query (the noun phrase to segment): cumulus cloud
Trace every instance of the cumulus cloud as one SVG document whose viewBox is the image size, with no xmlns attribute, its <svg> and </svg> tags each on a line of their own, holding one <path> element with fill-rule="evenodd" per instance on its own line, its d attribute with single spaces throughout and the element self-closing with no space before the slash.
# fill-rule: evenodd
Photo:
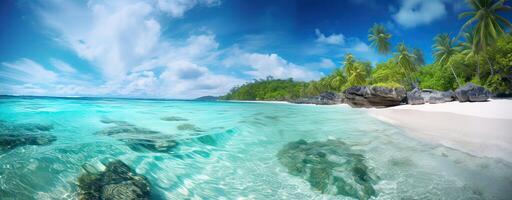
<svg viewBox="0 0 512 200">
<path fill-rule="evenodd" d="M 307 81 L 317 79 L 322 76 L 319 72 L 308 70 L 303 67 L 287 61 L 276 54 L 247 53 L 240 56 L 239 61 L 241 65 L 249 66 L 251 70 L 244 72 L 247 74 L 255 78 L 264 78 L 268 76 L 272 76 L 275 78 L 293 78 L 299 80 Z"/>
<path fill-rule="evenodd" d="M 433 21 L 441 18 L 446 15 L 446 10 L 444 2 L 441 0 L 402 0 L 398 12 L 393 15 L 393 19 L 399 24 L 403 26 L 408 28 L 429 24 Z"/>
<path fill-rule="evenodd" d="M 316 41 L 320 43 L 330 44 L 335 45 L 343 45 L 345 42 L 345 38 L 343 34 L 332 34 L 328 36 L 326 36 L 322 33 L 321 33 L 319 29 L 315 29 L 315 33 L 317 37 Z"/>
<path fill-rule="evenodd" d="M 146 1 L 128 1 L 123 2 L 111 1 L 90 1 L 86 3 L 73 1 L 47 1 L 44 6 L 36 9 L 44 28 L 49 28 L 52 39 L 73 52 L 80 58 L 94 67 L 93 71 L 94 78 L 88 77 L 69 64 L 56 58 L 51 58 L 47 67 L 26 58 L 11 62 L 1 62 L 0 77 L 18 81 L 1 85 L 2 92 L 17 94 L 28 94 L 82 96 L 134 96 L 180 98 L 192 98 L 204 95 L 222 95 L 234 86 L 255 78 L 264 78 L 269 75 L 279 78 L 292 78 L 300 80 L 310 80 L 320 78 L 320 73 L 288 61 L 276 54 L 262 54 L 244 50 L 232 51 L 233 45 L 221 49 L 213 33 L 205 31 L 182 37 L 166 37 L 162 35 L 163 30 L 160 20 L 164 19 L 184 17 L 187 11 L 197 6 L 212 6 L 220 4 L 215 0 L 162 0 L 154 2 Z M 334 34 L 327 37 L 317 31 L 319 35 L 319 42 L 331 44 L 344 44 L 344 36 Z M 322 59 L 320 64 L 324 67 L 335 65 L 328 59 Z M 229 72 L 224 71 L 225 67 L 231 67 Z M 172 22 L 165 26 L 173 26 Z M 235 77 L 232 73 L 241 78 Z"/>
</svg>

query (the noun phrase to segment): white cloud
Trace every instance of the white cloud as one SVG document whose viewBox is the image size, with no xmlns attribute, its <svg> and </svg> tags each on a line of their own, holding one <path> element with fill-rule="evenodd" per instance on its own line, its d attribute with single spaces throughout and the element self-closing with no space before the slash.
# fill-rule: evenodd
<svg viewBox="0 0 512 200">
<path fill-rule="evenodd" d="M 320 61 L 317 62 L 307 63 L 303 66 L 305 66 L 309 68 L 315 69 L 316 68 L 323 68 L 327 69 L 336 67 L 336 65 L 331 59 L 325 58 L 320 58 Z"/>
<path fill-rule="evenodd" d="M 61 60 L 53 58 L 51 58 L 50 61 L 51 64 L 57 69 L 62 72 L 67 73 L 75 73 L 76 71 L 76 69 L 72 67 L 67 63 Z"/>
<path fill-rule="evenodd" d="M 0 68 L 0 76 L 4 79 L 10 79 L 27 83 L 51 83 L 57 81 L 58 76 L 55 72 L 46 69 L 41 65 L 27 58 L 23 58 L 13 62 L 1 62 L 4 67 Z"/>
<path fill-rule="evenodd" d="M 191 35 L 185 38 L 165 38 L 162 34 L 163 29 L 159 21 L 164 17 L 181 17 L 189 10 L 196 6 L 208 6 L 219 5 L 217 0 L 185 0 L 152 2 L 142 1 L 127 1 L 122 3 L 114 1 L 90 1 L 85 5 L 72 1 L 48 1 L 44 8 L 37 9 L 45 28 L 50 28 L 53 39 L 72 51 L 79 57 L 95 68 L 96 77 L 89 78 L 80 73 L 76 73 L 77 69 L 63 61 L 54 58 L 49 60 L 54 71 L 46 69 L 41 65 L 28 59 L 23 59 L 10 63 L 2 63 L 4 67 L 0 68 L 0 76 L 15 79 L 21 83 L 9 83 L 1 89 L 14 94 L 25 94 L 97 96 L 134 96 L 180 98 L 191 98 L 204 95 L 222 95 L 234 86 L 248 81 L 226 73 L 245 74 L 247 79 L 264 78 L 269 75 L 279 78 L 293 78 L 299 80 L 307 80 L 318 79 L 322 74 L 286 60 L 276 54 L 262 54 L 236 48 L 237 44 L 222 50 L 213 33 L 209 32 Z M 327 37 L 318 31 L 319 35 L 318 42 L 341 45 L 345 42 L 342 34 L 334 34 Z M 320 67 L 331 67 L 335 65 L 330 59 L 322 58 L 319 63 Z M 30 71 L 19 66 L 30 65 Z M 231 67 L 231 71 L 225 72 L 225 67 Z M 169 23 L 171 29 L 173 24 Z"/>
<path fill-rule="evenodd" d="M 321 33 L 319 29 L 315 29 L 315 33 L 317 37 L 316 41 L 320 43 L 330 44 L 335 45 L 343 45 L 345 42 L 345 37 L 342 35 L 344 34 L 331 34 L 331 35 L 326 37 L 323 33 Z"/>
<path fill-rule="evenodd" d="M 403 26 L 408 28 L 429 24 L 433 21 L 441 18 L 446 15 L 446 9 L 443 0 L 402 0 L 401 5 L 398 12 L 393 15 L 393 19 L 399 24 Z"/>
<path fill-rule="evenodd" d="M 219 5 L 220 4 L 220 0 L 158 0 L 158 7 L 162 10 L 168 13 L 170 16 L 175 17 L 182 17 L 186 11 L 187 11 L 198 5 L 213 6 Z"/>
<path fill-rule="evenodd" d="M 295 64 L 291 63 L 280 57 L 276 54 L 267 54 L 252 53 L 248 54 L 245 54 L 240 57 L 240 61 L 242 65 L 250 66 L 253 69 L 245 72 L 245 73 L 255 78 L 264 78 L 270 75 L 276 78 L 294 78 L 294 79 L 307 81 L 317 79 L 322 76 L 319 72 L 313 71 L 308 70 L 302 67 Z"/>
</svg>

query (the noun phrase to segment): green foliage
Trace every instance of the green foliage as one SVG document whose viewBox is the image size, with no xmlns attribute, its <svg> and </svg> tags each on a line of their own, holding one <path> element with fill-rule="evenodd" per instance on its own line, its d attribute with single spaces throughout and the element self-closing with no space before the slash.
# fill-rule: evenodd
<svg viewBox="0 0 512 200">
<path fill-rule="evenodd" d="M 248 83 L 238 87 L 234 87 L 230 92 L 221 98 L 225 100 L 287 100 L 299 98 L 305 94 L 308 87 L 308 83 L 294 81 L 291 79 L 283 80 L 268 78 L 265 80 L 255 80 L 254 82 Z"/>
<path fill-rule="evenodd" d="M 506 0 L 467 0 L 468 3 L 472 10 L 470 11 L 464 12 L 459 15 L 459 18 L 469 18 L 461 28 L 461 32 L 465 32 L 468 28 L 472 28 L 474 32 L 472 42 L 473 42 L 473 46 L 484 51 L 489 47 L 492 47 L 497 39 L 505 33 L 505 29 L 503 26 L 510 28 L 512 28 L 512 24 L 505 18 L 497 14 L 502 11 L 510 11 L 511 7 L 504 4 Z"/>
<path fill-rule="evenodd" d="M 393 58 L 387 61 L 388 62 L 378 63 L 374 70 L 372 71 L 371 84 L 378 84 L 387 83 L 389 82 L 398 84 L 403 86 L 407 84 L 407 81 L 405 73 L 398 65 Z"/>
<path fill-rule="evenodd" d="M 403 86 L 402 85 L 392 81 L 388 81 L 390 82 L 384 82 L 371 85 L 373 86 L 377 86 L 391 88 L 403 88 Z"/>
<path fill-rule="evenodd" d="M 454 76 L 452 76 L 450 71 L 446 67 L 442 67 L 438 62 L 433 64 L 424 66 L 420 69 L 419 76 L 419 83 L 420 88 L 426 89 L 445 90 L 455 89 L 457 86 Z"/>
<path fill-rule="evenodd" d="M 512 95 L 512 35 L 508 34 L 497 40 L 495 47 L 488 50 L 488 56 L 490 61 L 493 62 L 494 74 L 489 76 L 486 80 L 485 86 L 493 92 L 497 93 L 499 95 L 504 95 L 508 96 Z"/>
</svg>

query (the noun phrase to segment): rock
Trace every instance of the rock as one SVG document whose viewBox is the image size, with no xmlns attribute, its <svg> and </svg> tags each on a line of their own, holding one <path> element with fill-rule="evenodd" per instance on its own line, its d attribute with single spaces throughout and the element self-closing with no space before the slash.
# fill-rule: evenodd
<svg viewBox="0 0 512 200">
<path fill-rule="evenodd" d="M 176 116 L 172 116 L 168 117 L 164 117 L 160 118 L 161 120 L 166 121 L 188 121 L 188 119 Z"/>
<path fill-rule="evenodd" d="M 47 134 L 0 134 L 0 152 L 12 150 L 18 147 L 30 145 L 48 145 L 56 141 L 57 139 L 55 136 Z"/>
<path fill-rule="evenodd" d="M 79 195 L 79 199 L 86 200 L 94 199 L 115 200 L 140 200 L 149 199 L 151 193 L 149 181 L 143 176 L 137 174 L 127 165 L 121 161 L 115 160 L 107 164 L 105 171 L 97 173 L 91 171 L 86 168 L 84 168 L 86 172 L 78 178 Z"/>
<path fill-rule="evenodd" d="M 351 87 L 344 91 L 344 99 L 346 103 L 353 107 L 386 107 L 399 105 L 406 96 L 406 92 L 404 88 L 390 88 L 378 86 L 355 86 Z"/>
<path fill-rule="evenodd" d="M 277 156 L 280 163 L 288 169 L 289 174 L 303 178 L 310 183 L 311 187 L 316 189 L 325 194 L 340 195 L 351 197 L 357 199 L 368 199 L 378 196 L 373 186 L 377 183 L 378 178 L 365 163 L 365 158 L 362 154 L 358 153 L 343 142 L 336 140 L 328 140 L 324 142 L 308 142 L 304 140 L 299 140 L 287 144 L 278 152 Z"/>
<path fill-rule="evenodd" d="M 50 125 L 39 124 L 35 123 L 21 123 L 19 124 L 15 123 L 11 123 L 4 121 L 0 120 L 0 152 L 4 152 L 12 150 L 18 147 L 30 145 L 48 145 L 56 141 L 57 139 L 56 137 L 45 132 L 47 132 L 54 128 Z"/>
<path fill-rule="evenodd" d="M 307 104 L 324 105 L 328 105 L 341 104 L 342 102 L 342 96 L 336 93 L 332 92 L 325 92 L 323 93 L 322 93 L 318 96 L 297 99 L 289 101 L 290 103 L 303 104 Z"/>
<path fill-rule="evenodd" d="M 455 91 L 455 95 L 456 95 L 458 101 L 463 102 L 481 102 L 489 100 L 490 92 L 483 87 L 482 86 L 478 86 L 472 83 L 469 83 L 464 86 L 459 88 Z"/>
<path fill-rule="evenodd" d="M 177 129 L 181 131 L 188 131 L 201 132 L 205 132 L 205 131 L 199 128 L 193 124 L 187 123 L 183 123 L 185 124 L 181 124 L 177 126 Z"/>
<path fill-rule="evenodd" d="M 453 96 L 454 97 L 455 96 L 454 92 L 450 90 L 448 91 L 437 91 L 433 90 L 426 101 L 427 102 L 430 104 L 434 104 L 441 103 L 450 102 L 454 100 Z"/>
<path fill-rule="evenodd" d="M 97 132 L 94 134 L 109 136 L 125 143 L 133 151 L 144 153 L 150 151 L 150 152 L 165 153 L 171 153 L 175 154 L 180 147 L 185 147 L 185 148 L 198 146 L 198 149 L 202 148 L 204 145 L 215 146 L 222 144 L 232 136 L 236 131 L 229 129 L 224 132 L 220 132 L 209 134 L 203 134 L 205 131 L 192 124 L 187 123 L 178 125 L 177 129 L 182 131 L 193 132 L 189 137 L 179 137 L 175 135 L 170 135 L 140 127 L 134 125 L 124 121 L 107 120 L 103 122 L 109 124 L 114 124 L 114 126 L 108 127 L 103 130 Z"/>
<path fill-rule="evenodd" d="M 423 97 L 422 96 L 422 92 L 418 89 L 420 88 L 416 88 L 412 90 L 413 91 L 407 93 L 407 103 L 411 105 L 415 105 L 424 104 L 425 102 Z"/>
</svg>

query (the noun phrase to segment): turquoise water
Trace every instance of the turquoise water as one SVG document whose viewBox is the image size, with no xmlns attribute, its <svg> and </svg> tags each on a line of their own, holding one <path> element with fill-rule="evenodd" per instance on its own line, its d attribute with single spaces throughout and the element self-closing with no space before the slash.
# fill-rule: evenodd
<svg viewBox="0 0 512 200">
<path fill-rule="evenodd" d="M 45 145 L 23 145 L 0 151 L 0 199 L 77 199 L 77 179 L 87 166 L 101 170 L 108 160 L 119 159 L 147 178 L 151 185 L 151 199 L 350 199 L 350 197 L 317 190 L 303 177 L 291 174 L 276 155 L 287 144 L 300 140 L 311 142 L 337 141 L 345 144 L 338 151 L 349 149 L 361 156 L 362 162 L 376 178 L 371 184 L 375 191 L 374 199 L 510 199 L 512 194 L 512 164 L 501 160 L 474 157 L 452 149 L 421 142 L 406 136 L 403 131 L 373 118 L 360 109 L 354 109 L 342 106 L 317 106 L 261 103 L 173 101 L 109 99 L 0 97 L 0 118 L 3 129 L 0 134 L 21 130 L 25 134 L 30 134 L 30 127 L 36 127 L 36 132 L 54 136 L 57 140 Z M 167 141 L 171 138 L 180 144 L 176 148 L 170 144 L 142 146 L 133 145 L 128 139 L 139 139 L 139 131 L 142 139 Z M 136 134 L 115 135 L 120 130 Z M 331 150 L 337 150 L 335 145 Z"/>
</svg>

